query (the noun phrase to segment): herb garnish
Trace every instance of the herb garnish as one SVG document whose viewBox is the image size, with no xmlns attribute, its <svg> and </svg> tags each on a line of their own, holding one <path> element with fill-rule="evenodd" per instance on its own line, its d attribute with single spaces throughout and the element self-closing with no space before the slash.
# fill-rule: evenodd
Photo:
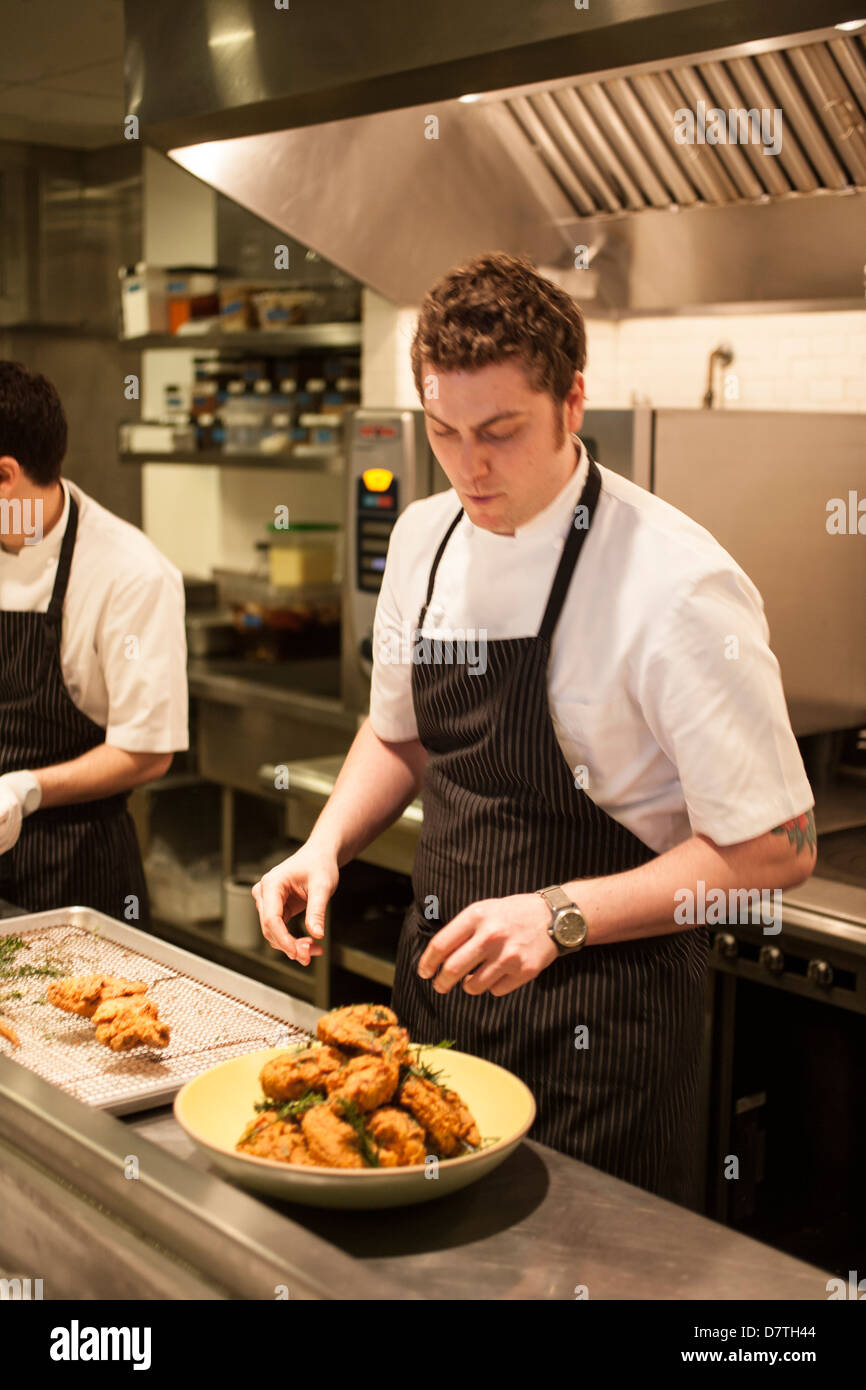
<svg viewBox="0 0 866 1390">
<path fill-rule="evenodd" d="M 324 1102 L 328 1097 L 318 1092 L 309 1089 L 298 1099 L 279 1104 L 267 1099 L 255 1103 L 254 1108 L 257 1112 L 274 1111 L 278 1120 L 288 1121 L 298 1119 L 312 1107 Z"/>
<path fill-rule="evenodd" d="M 335 1107 L 347 1123 L 355 1130 L 358 1137 L 358 1148 L 362 1158 L 368 1166 L 380 1166 L 377 1150 L 367 1131 L 364 1119 L 355 1102 L 345 1099 L 335 1100 Z"/>
<path fill-rule="evenodd" d="M 422 1046 L 447 1049 L 454 1046 L 455 1040 L 443 1040 L 436 1044 L 422 1045 L 417 1045 L 415 1049 L 415 1057 L 414 1061 L 402 1064 L 400 1070 L 399 1087 L 400 1089 L 409 1075 L 429 1081 L 443 1090 L 447 1089 L 441 1080 L 442 1072 L 433 1068 L 430 1064 L 421 1060 L 421 1054 Z"/>
<path fill-rule="evenodd" d="M 0 936 L 0 979 L 25 979 L 40 976 L 60 976 L 67 972 L 64 967 L 49 964 L 38 966 L 27 964 L 19 965 L 15 963 L 18 953 L 28 945 L 20 936 Z"/>
</svg>

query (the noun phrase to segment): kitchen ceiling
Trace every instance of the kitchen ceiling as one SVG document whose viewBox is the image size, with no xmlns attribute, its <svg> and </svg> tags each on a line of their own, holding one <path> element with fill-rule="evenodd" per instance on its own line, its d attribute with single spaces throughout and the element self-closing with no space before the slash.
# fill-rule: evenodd
<svg viewBox="0 0 866 1390">
<path fill-rule="evenodd" d="M 124 21 L 123 0 L 38 0 L 2 0 L 0 19 L 0 140 L 88 149 L 121 143 L 124 106 Z"/>
</svg>

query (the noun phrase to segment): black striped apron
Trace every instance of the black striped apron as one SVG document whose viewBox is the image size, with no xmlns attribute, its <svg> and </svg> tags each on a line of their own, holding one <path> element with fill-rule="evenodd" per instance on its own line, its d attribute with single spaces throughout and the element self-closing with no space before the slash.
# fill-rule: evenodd
<svg viewBox="0 0 866 1390">
<path fill-rule="evenodd" d="M 580 502 L 588 508 L 588 525 L 570 527 L 537 636 L 487 641 L 485 674 L 472 674 L 467 662 L 419 661 L 412 669 L 412 693 L 420 740 L 428 753 L 423 790 L 423 826 L 413 868 L 413 903 L 404 922 L 398 950 L 392 1005 L 416 1041 L 455 1040 L 457 1048 L 492 1060 L 523 1078 L 535 1095 L 538 1112 L 530 1137 L 649 1190 L 683 1203 L 693 1200 L 698 1163 L 699 1108 L 698 1089 L 708 937 L 705 926 L 621 944 L 589 945 L 574 956 L 558 958 L 534 980 L 505 996 L 468 996 L 459 984 L 443 997 L 417 975 L 416 965 L 431 936 L 469 904 L 482 899 L 526 893 L 555 883 L 622 872 L 652 860 L 655 852 L 599 807 L 576 782 L 556 738 L 548 704 L 547 671 L 552 637 L 599 495 L 602 476 L 592 460 Z M 445 547 L 462 514 L 462 508 L 446 531 L 433 562 L 417 629 L 421 631 Z M 434 898 L 438 903 L 438 919 L 424 916 Z"/>
<path fill-rule="evenodd" d="M 0 896 L 31 912 L 73 905 L 89 906 L 139 927 L 149 927 L 149 900 L 135 827 L 127 808 L 127 793 L 81 803 L 41 808 L 25 819 L 17 845 L 0 857 Z M 70 494 L 69 518 L 62 544 L 48 612 L 0 611 L 0 773 L 35 769 L 75 759 L 105 741 L 105 730 L 76 707 L 65 685 L 60 662 L 62 616 L 78 525 L 78 504 Z"/>
</svg>

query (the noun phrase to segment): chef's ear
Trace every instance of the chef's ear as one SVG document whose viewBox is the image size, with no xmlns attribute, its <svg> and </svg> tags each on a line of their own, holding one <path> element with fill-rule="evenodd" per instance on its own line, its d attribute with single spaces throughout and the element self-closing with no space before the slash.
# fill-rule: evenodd
<svg viewBox="0 0 866 1390">
<path fill-rule="evenodd" d="M 23 475 L 23 471 L 17 459 L 9 455 L 2 455 L 0 459 L 0 492 L 4 492 L 8 495 L 14 493 Z"/>
<path fill-rule="evenodd" d="M 571 434 L 578 432 L 583 422 L 586 395 L 585 388 L 585 380 L 581 371 L 575 371 L 572 386 L 564 402 L 564 407 L 566 412 L 565 421 L 567 430 Z"/>
</svg>

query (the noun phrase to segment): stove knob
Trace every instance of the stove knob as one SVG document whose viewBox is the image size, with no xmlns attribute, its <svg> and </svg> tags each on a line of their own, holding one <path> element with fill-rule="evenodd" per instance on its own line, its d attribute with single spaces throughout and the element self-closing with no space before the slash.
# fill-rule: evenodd
<svg viewBox="0 0 866 1390">
<path fill-rule="evenodd" d="M 818 985 L 826 987 L 832 984 L 833 978 L 833 969 L 827 962 L 819 959 L 814 959 L 808 962 L 807 973 L 808 979 Z"/>
<path fill-rule="evenodd" d="M 779 948 L 775 946 L 765 945 L 760 949 L 759 956 L 759 961 L 760 965 L 773 974 L 780 974 L 784 968 L 784 958 L 783 954 Z"/>
<path fill-rule="evenodd" d="M 738 951 L 738 944 L 736 939 L 732 934 L 721 932 L 716 934 L 713 940 L 713 948 L 716 954 L 724 958 L 731 959 L 736 958 Z"/>
</svg>

